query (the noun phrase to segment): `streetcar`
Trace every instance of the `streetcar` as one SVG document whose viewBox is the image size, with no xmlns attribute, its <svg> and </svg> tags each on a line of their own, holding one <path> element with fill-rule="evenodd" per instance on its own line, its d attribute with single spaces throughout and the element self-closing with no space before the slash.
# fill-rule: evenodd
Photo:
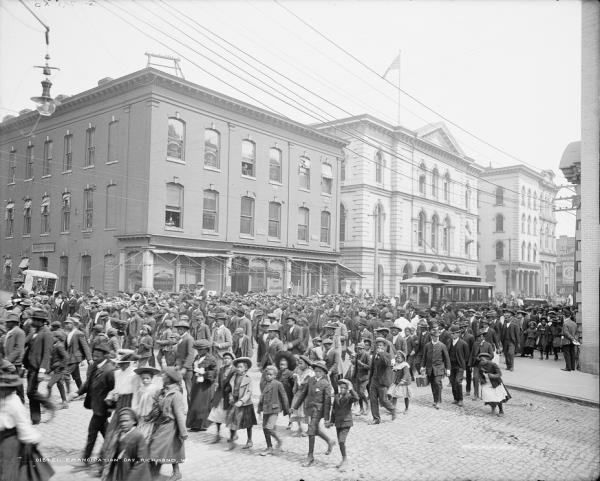
<svg viewBox="0 0 600 481">
<path fill-rule="evenodd" d="M 483 282 L 480 277 L 448 272 L 420 272 L 407 279 L 400 281 L 402 303 L 410 300 L 413 306 L 421 308 L 426 308 L 439 305 L 443 303 L 488 304 L 493 301 L 493 292 L 494 284 Z"/>
</svg>

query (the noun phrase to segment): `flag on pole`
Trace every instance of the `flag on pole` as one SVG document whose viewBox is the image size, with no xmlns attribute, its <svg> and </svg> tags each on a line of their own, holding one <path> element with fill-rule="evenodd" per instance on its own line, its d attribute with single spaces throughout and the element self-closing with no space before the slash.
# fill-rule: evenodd
<svg viewBox="0 0 600 481">
<path fill-rule="evenodd" d="M 387 76 L 390 71 L 398 70 L 399 72 L 400 68 L 400 53 L 398 53 L 398 54 L 390 65 L 385 72 L 383 76 L 384 79 Z"/>
</svg>

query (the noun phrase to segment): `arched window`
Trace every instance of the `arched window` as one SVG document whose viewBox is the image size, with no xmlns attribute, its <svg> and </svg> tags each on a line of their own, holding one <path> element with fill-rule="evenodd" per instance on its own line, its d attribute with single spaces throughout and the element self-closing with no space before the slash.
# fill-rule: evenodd
<svg viewBox="0 0 600 481">
<path fill-rule="evenodd" d="M 321 215 L 320 242 L 329 246 L 330 242 L 331 218 L 331 214 L 327 211 L 322 211 Z"/>
<path fill-rule="evenodd" d="M 62 194 L 61 215 L 61 232 L 69 232 L 70 228 L 71 199 L 71 195 L 68 191 Z"/>
<path fill-rule="evenodd" d="M 439 224 L 439 219 L 437 214 L 434 214 L 432 218 L 431 225 L 431 248 L 435 251 L 437 251 L 438 247 Z"/>
<path fill-rule="evenodd" d="M 437 168 L 434 168 L 433 172 L 432 173 L 432 187 L 431 191 L 434 198 L 438 198 L 439 180 L 439 173 Z"/>
<path fill-rule="evenodd" d="M 427 171 L 425 164 L 422 162 L 419 167 L 419 172 L 418 185 L 419 193 L 422 195 L 426 195 L 426 169 Z"/>
<path fill-rule="evenodd" d="M 181 184 L 175 183 L 167 183 L 166 203 L 165 210 L 165 226 L 173 228 L 182 228 L 184 188 Z"/>
<path fill-rule="evenodd" d="M 184 161 L 185 135 L 185 123 L 181 120 L 175 117 L 169 117 L 168 122 L 167 158 L 167 159 L 171 160 Z"/>
<path fill-rule="evenodd" d="M 533 262 L 537 262 L 537 244 L 534 244 L 533 251 Z"/>
<path fill-rule="evenodd" d="M 531 216 L 528 216 L 527 223 L 527 234 L 531 234 Z"/>
<path fill-rule="evenodd" d="M 531 260 L 532 251 L 532 247 L 531 243 L 528 244 L 527 253 L 527 261 L 530 262 Z"/>
<path fill-rule="evenodd" d="M 522 214 L 521 223 L 521 231 L 524 235 L 526 232 L 526 215 L 524 214 Z"/>
<path fill-rule="evenodd" d="M 504 191 L 503 187 L 499 186 L 496 188 L 495 195 L 495 205 L 500 206 L 504 204 Z"/>
<path fill-rule="evenodd" d="M 347 215 L 345 206 L 342 204 L 340 204 L 340 225 L 339 238 L 340 242 L 345 242 L 346 238 L 346 231 Z"/>
<path fill-rule="evenodd" d="M 376 228 L 376 235 L 378 243 L 382 242 L 383 234 L 384 217 L 383 206 L 379 203 L 375 206 L 374 215 L 377 223 Z"/>
<path fill-rule="evenodd" d="M 443 248 L 444 253 L 449 254 L 450 250 L 450 246 L 451 225 L 449 217 L 446 217 L 444 222 L 443 231 L 443 236 L 442 240 Z"/>
<path fill-rule="evenodd" d="M 529 190 L 528 188 L 527 197 L 527 207 L 530 208 L 531 208 L 532 193 L 530 188 Z"/>
<path fill-rule="evenodd" d="M 241 147 L 242 157 L 242 175 L 251 177 L 255 177 L 256 151 L 256 147 L 255 143 L 248 139 L 242 141 Z"/>
<path fill-rule="evenodd" d="M 533 223 L 533 228 L 532 235 L 536 235 L 537 237 L 537 231 L 538 227 L 537 222 L 537 218 L 534 218 Z"/>
<path fill-rule="evenodd" d="M 218 207 L 219 193 L 214 190 L 208 189 L 204 190 L 203 205 L 203 223 L 202 228 L 209 231 L 218 232 Z"/>
<path fill-rule="evenodd" d="M 269 148 L 269 180 L 272 181 L 281 183 L 282 179 L 282 153 L 280 149 L 276 148 Z"/>
<path fill-rule="evenodd" d="M 41 227 L 40 234 L 46 234 L 50 232 L 50 198 L 47 194 L 42 197 L 41 208 Z"/>
<path fill-rule="evenodd" d="M 378 150 L 375 156 L 376 181 L 378 183 L 383 183 L 383 162 L 384 164 L 382 152 Z"/>
<path fill-rule="evenodd" d="M 220 169 L 220 134 L 217 130 L 213 129 L 205 129 L 204 148 L 204 166 Z"/>
<path fill-rule="evenodd" d="M 32 203 L 31 199 L 27 198 L 24 202 L 24 212 L 23 210 L 24 217 L 23 235 L 30 235 L 31 233 L 31 219 Z"/>
<path fill-rule="evenodd" d="M 495 225 L 496 227 L 495 232 L 504 232 L 504 225 L 503 227 L 504 221 L 504 217 L 502 214 L 498 213 L 495 218 Z"/>
<path fill-rule="evenodd" d="M 525 241 L 522 242 L 521 251 L 521 260 L 524 261 L 526 260 L 526 245 Z"/>
<path fill-rule="evenodd" d="M 446 203 L 450 201 L 450 182 L 451 182 L 449 173 L 448 172 L 444 175 L 443 188 L 443 199 Z"/>
<path fill-rule="evenodd" d="M 524 206 L 526 205 L 526 190 L 524 186 L 523 186 L 521 190 L 521 205 Z"/>
<path fill-rule="evenodd" d="M 418 216 L 417 240 L 417 242 L 419 247 L 423 247 L 424 246 L 424 242 L 425 228 L 426 218 L 425 214 L 422 210 Z"/>
<path fill-rule="evenodd" d="M 538 195 L 537 197 L 537 192 L 534 192 L 533 201 L 533 209 L 536 210 L 537 210 L 537 201 Z"/>
<path fill-rule="evenodd" d="M 504 257 L 504 245 L 502 241 L 497 241 L 495 247 L 496 260 L 502 260 Z"/>
</svg>

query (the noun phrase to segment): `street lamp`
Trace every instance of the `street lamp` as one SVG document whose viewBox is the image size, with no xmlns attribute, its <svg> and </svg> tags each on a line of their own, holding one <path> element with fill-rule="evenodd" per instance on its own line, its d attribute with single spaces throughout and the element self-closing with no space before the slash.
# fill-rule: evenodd
<svg viewBox="0 0 600 481">
<path fill-rule="evenodd" d="M 60 103 L 59 101 L 53 99 L 50 94 L 50 91 L 52 84 L 49 77 L 52 69 L 58 70 L 58 68 L 50 66 L 48 62 L 51 57 L 46 53 L 45 58 L 46 61 L 44 66 L 35 66 L 35 68 L 41 68 L 46 77 L 41 81 L 42 87 L 42 96 L 31 97 L 31 100 L 38 104 L 37 109 L 41 116 L 49 116 L 53 114 Z"/>
</svg>

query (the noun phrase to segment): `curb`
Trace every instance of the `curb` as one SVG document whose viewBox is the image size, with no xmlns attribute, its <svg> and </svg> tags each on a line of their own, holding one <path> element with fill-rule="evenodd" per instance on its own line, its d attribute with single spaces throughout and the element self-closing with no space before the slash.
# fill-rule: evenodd
<svg viewBox="0 0 600 481">
<path fill-rule="evenodd" d="M 553 398 L 576 403 L 587 406 L 595 407 L 599 407 L 600 403 L 599 401 L 582 398 L 570 395 L 562 394 L 546 391 L 540 391 L 532 388 L 504 383 L 506 387 L 516 390 Z"/>
</svg>

